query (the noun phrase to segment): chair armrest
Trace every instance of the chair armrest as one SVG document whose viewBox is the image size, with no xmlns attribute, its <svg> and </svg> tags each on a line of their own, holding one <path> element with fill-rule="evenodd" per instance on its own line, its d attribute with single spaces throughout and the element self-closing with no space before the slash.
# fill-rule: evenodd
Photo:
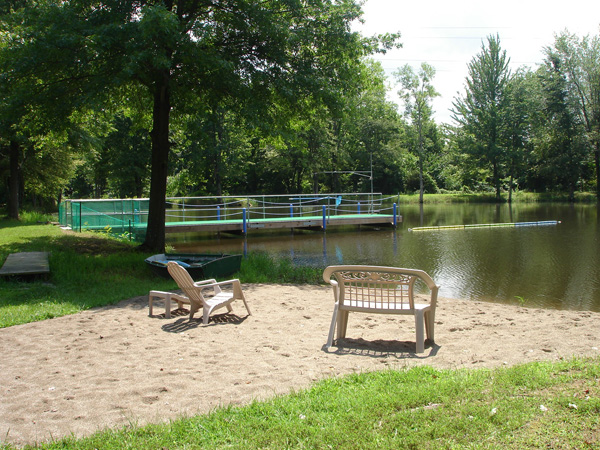
<svg viewBox="0 0 600 450">
<path fill-rule="evenodd" d="M 208 282 L 202 282 L 194 283 L 195 286 L 201 289 L 208 288 L 212 287 L 215 291 L 215 293 L 221 292 L 221 286 L 228 285 L 233 285 L 234 294 L 236 298 L 244 298 L 244 296 L 239 279 L 232 279 L 218 282 L 214 280 L 205 280 Z"/>
<path fill-rule="evenodd" d="M 202 287 L 204 287 L 219 286 L 231 284 L 240 283 L 239 279 L 233 279 L 222 281 L 217 282 L 217 281 L 213 279 L 214 280 L 207 280 L 202 282 L 194 283 L 195 285 L 200 286 L 203 282 Z"/>
<path fill-rule="evenodd" d="M 337 281 L 335 280 L 330 279 L 329 282 L 331 285 L 333 289 L 334 295 L 334 301 L 337 303 L 339 299 L 339 285 Z"/>
<path fill-rule="evenodd" d="M 208 284 L 212 284 L 217 283 L 216 280 L 217 279 L 208 279 L 202 281 L 194 282 L 194 286 L 200 286 Z"/>
</svg>

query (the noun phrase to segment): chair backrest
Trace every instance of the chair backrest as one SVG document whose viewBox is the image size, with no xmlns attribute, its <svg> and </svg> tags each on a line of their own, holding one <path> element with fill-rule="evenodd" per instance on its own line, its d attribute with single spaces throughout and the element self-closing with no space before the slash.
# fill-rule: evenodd
<svg viewBox="0 0 600 450">
<path fill-rule="evenodd" d="M 341 306 L 346 305 L 359 308 L 365 308 L 377 310 L 414 310 L 414 287 L 416 280 L 421 279 L 431 291 L 431 307 L 435 309 L 438 287 L 428 274 L 420 270 L 388 267 L 347 265 L 348 266 L 330 266 L 325 269 L 323 277 L 326 282 L 330 282 L 332 275 L 337 280 L 339 292 L 338 297 Z"/>
<path fill-rule="evenodd" d="M 204 303 L 204 299 L 201 293 L 201 290 L 194 286 L 194 281 L 186 269 L 178 264 L 177 262 L 169 261 L 167 265 L 168 272 L 175 281 L 179 287 L 185 294 L 190 299 L 200 303 Z"/>
</svg>

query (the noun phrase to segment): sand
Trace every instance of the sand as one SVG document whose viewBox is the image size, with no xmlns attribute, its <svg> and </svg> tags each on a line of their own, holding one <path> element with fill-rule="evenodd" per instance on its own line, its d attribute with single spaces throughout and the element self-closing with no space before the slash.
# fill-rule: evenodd
<svg viewBox="0 0 600 450">
<path fill-rule="evenodd" d="M 440 298 L 436 316 L 436 342 L 419 355 L 415 353 L 413 318 L 354 313 L 350 315 L 347 338 L 328 350 L 324 348 L 331 318 L 333 298 L 330 288 L 323 286 L 245 285 L 244 289 L 253 314 L 248 317 L 242 303 L 234 303 L 234 314 L 217 314 L 206 327 L 197 320 L 190 322 L 182 310 L 167 320 L 160 302 L 153 317 L 148 316 L 147 296 L 125 300 L 114 306 L 93 309 L 77 314 L 0 330 L 0 443 L 31 444 L 71 435 L 84 436 L 102 429 L 173 420 L 182 416 L 209 412 L 220 405 L 241 404 L 308 387 L 322 378 L 390 368 L 401 368 L 424 364 L 439 368 L 469 368 L 492 367 L 541 360 L 554 360 L 576 356 L 597 356 L 600 345 L 600 313 L 533 309 L 498 304 Z"/>
</svg>

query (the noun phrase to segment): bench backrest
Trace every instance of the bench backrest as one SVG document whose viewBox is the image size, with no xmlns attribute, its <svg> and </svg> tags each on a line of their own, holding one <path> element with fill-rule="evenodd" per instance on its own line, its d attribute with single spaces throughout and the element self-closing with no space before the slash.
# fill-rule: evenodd
<svg viewBox="0 0 600 450">
<path fill-rule="evenodd" d="M 409 311 L 414 309 L 414 284 L 420 278 L 431 291 L 430 305 L 434 309 L 436 305 L 438 288 L 435 283 L 427 273 L 420 270 L 389 267 L 353 265 L 343 265 L 341 266 L 330 266 L 325 269 L 323 276 L 324 280 L 333 285 L 336 291 L 336 299 L 342 307 L 346 306 L 359 309 L 399 311 L 400 310 Z M 330 278 L 334 277 L 335 281 Z"/>
</svg>

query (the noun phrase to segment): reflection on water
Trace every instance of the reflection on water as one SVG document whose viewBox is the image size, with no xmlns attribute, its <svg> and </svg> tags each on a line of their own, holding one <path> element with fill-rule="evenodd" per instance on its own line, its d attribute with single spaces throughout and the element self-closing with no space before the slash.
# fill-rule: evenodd
<svg viewBox="0 0 600 450">
<path fill-rule="evenodd" d="M 396 229 L 327 231 L 327 233 L 304 232 L 257 235 L 203 239 L 187 236 L 181 241 L 172 243 L 177 250 L 212 252 L 233 252 L 264 251 L 279 256 L 289 257 L 297 264 L 321 267 L 332 264 L 368 264 L 398 266 L 423 269 L 428 272 L 441 287 L 440 296 L 511 303 L 524 301 L 526 305 L 556 308 L 600 311 L 600 277 L 598 211 L 596 205 L 533 204 L 512 206 L 504 205 L 425 205 L 422 209 L 417 205 L 402 206 L 403 223 Z M 560 220 L 561 224 L 555 226 L 410 232 L 409 228 L 421 226 L 537 221 L 539 220 Z"/>
</svg>

